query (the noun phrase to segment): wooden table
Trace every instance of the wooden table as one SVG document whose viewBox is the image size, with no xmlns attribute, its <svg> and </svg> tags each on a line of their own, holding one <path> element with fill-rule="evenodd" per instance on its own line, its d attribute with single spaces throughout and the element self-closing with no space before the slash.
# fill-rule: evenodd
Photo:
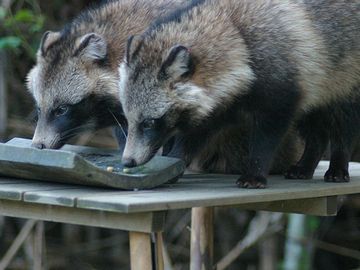
<svg viewBox="0 0 360 270">
<path fill-rule="evenodd" d="M 235 185 L 236 176 L 226 175 L 184 175 L 177 184 L 163 186 L 153 190 L 124 191 L 57 184 L 52 183 L 0 178 L 0 214 L 7 216 L 42 220 L 125 230 L 130 232 L 131 270 L 163 269 L 162 254 L 161 250 L 162 238 L 161 232 L 166 221 L 166 212 L 175 209 L 193 208 L 192 235 L 192 256 L 191 269 L 210 269 L 207 262 L 195 260 L 198 254 L 206 260 L 211 262 L 212 242 L 212 207 L 239 207 L 244 209 L 302 213 L 313 215 L 336 215 L 336 196 L 348 194 L 360 193 L 360 163 L 350 163 L 350 173 L 353 179 L 348 183 L 324 183 L 322 177 L 329 162 L 321 162 L 315 174 L 314 180 L 286 180 L 279 176 L 270 177 L 268 188 L 257 190 L 238 189 Z"/>
</svg>

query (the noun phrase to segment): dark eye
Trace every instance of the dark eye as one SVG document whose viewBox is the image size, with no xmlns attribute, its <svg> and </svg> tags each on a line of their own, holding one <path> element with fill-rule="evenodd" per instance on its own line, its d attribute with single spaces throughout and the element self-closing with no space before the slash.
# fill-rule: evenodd
<svg viewBox="0 0 360 270">
<path fill-rule="evenodd" d="M 54 111 L 54 115 L 57 117 L 65 115 L 68 111 L 68 109 L 69 107 L 65 105 L 61 106 L 60 106 Z"/>
<path fill-rule="evenodd" d="M 156 120 L 154 119 L 146 119 L 148 120 L 144 120 L 142 124 L 143 129 L 151 129 L 155 128 L 156 124 Z"/>
<path fill-rule="evenodd" d="M 38 106 L 36 109 L 36 110 L 38 117 L 41 113 L 41 110 Z"/>
</svg>

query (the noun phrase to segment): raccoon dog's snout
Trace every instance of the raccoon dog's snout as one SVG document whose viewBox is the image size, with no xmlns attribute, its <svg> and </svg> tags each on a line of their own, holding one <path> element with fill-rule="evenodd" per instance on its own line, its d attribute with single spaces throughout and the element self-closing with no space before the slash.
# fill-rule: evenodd
<svg viewBox="0 0 360 270">
<path fill-rule="evenodd" d="M 123 157 L 122 160 L 122 162 L 124 166 L 129 168 L 134 167 L 138 166 L 137 165 L 137 163 L 135 159 L 128 157 Z"/>
<path fill-rule="evenodd" d="M 46 148 L 45 144 L 41 142 L 33 142 L 31 146 L 34 148 L 40 149 L 41 150 Z"/>
</svg>

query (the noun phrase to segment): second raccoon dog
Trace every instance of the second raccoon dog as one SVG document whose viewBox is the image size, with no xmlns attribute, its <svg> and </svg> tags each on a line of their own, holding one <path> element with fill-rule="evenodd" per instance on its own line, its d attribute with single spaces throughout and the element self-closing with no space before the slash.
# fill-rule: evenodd
<svg viewBox="0 0 360 270">
<path fill-rule="evenodd" d="M 300 134 L 305 139 L 305 150 L 302 157 L 296 165 L 291 167 L 286 174 L 286 178 L 296 178 L 307 179 L 312 178 L 315 169 L 330 138 L 331 154 L 330 166 L 324 177 L 326 181 L 342 182 L 350 180 L 348 166 L 354 146 L 359 137 L 360 133 L 359 127 L 360 123 L 360 84 L 354 84 L 353 91 L 355 95 L 347 97 L 314 109 L 306 114 L 297 124 Z M 304 0 L 305 5 L 308 16 L 313 22 L 315 28 L 320 31 L 327 49 L 328 58 L 334 66 L 334 73 L 338 76 L 341 72 L 345 73 L 349 71 L 359 78 L 359 68 L 355 66 L 353 70 L 346 68 L 350 62 L 359 64 L 359 55 L 360 47 L 359 43 L 360 33 L 360 1 L 333 1 L 330 3 L 325 0 Z M 347 80 L 339 76 L 338 84 L 344 83 L 340 79 Z"/>
<path fill-rule="evenodd" d="M 242 175 L 238 182 L 242 187 L 264 187 L 271 162 L 278 146 L 293 121 L 297 121 L 313 110 L 331 104 L 336 100 L 349 98 L 360 81 L 360 50 L 359 29 L 352 25 L 359 25 L 358 11 L 359 7 L 358 1 L 322 1 L 323 6 L 335 12 L 340 7 L 349 11 L 346 18 L 341 17 L 337 19 L 348 23 L 340 24 L 336 37 L 331 41 L 340 43 L 345 36 L 351 47 L 346 53 L 332 50 L 326 39 L 330 25 L 324 25 L 321 29 L 309 16 L 308 9 L 312 8 L 312 1 L 272 1 L 268 0 L 194 1 L 192 7 L 184 9 L 153 24 L 143 35 L 130 37 L 124 62 L 120 65 L 120 98 L 129 127 L 129 131 L 123 158 L 124 165 L 131 166 L 143 164 L 153 157 L 154 153 L 172 136 L 194 140 L 201 140 L 190 135 L 202 131 L 206 133 L 220 126 L 242 127 L 241 116 L 244 111 L 249 113 L 253 125 L 249 142 L 249 159 Z M 331 20 L 324 20 L 322 24 L 331 24 Z"/>
<path fill-rule="evenodd" d="M 45 32 L 37 56 L 37 62 L 28 75 L 28 88 L 35 100 L 38 111 L 38 119 L 33 141 L 34 147 L 58 149 L 72 137 L 83 131 L 91 131 L 110 126 L 117 126 L 119 122 L 125 125 L 125 120 L 122 114 L 121 104 L 118 97 L 118 64 L 123 59 L 127 37 L 132 34 L 141 33 L 154 18 L 182 5 L 187 0 L 157 0 L 153 1 L 141 0 L 123 0 L 119 1 L 106 1 L 101 5 L 93 7 L 83 12 L 59 32 Z M 120 146 L 124 145 L 125 139 L 120 129 L 118 138 Z"/>
</svg>

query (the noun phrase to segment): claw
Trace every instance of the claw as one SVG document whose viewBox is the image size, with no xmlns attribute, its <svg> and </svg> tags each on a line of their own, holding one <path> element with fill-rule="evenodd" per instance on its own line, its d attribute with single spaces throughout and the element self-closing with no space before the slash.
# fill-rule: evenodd
<svg viewBox="0 0 360 270">
<path fill-rule="evenodd" d="M 337 168 L 329 168 L 329 170 L 325 173 L 324 178 L 325 182 L 334 182 L 339 183 L 344 182 L 348 182 L 350 181 L 350 177 L 347 169 Z"/>
<path fill-rule="evenodd" d="M 236 183 L 239 187 L 252 189 L 256 189 L 261 188 L 261 189 L 266 187 L 266 178 L 263 176 L 258 176 L 244 175 L 239 178 Z"/>
</svg>

